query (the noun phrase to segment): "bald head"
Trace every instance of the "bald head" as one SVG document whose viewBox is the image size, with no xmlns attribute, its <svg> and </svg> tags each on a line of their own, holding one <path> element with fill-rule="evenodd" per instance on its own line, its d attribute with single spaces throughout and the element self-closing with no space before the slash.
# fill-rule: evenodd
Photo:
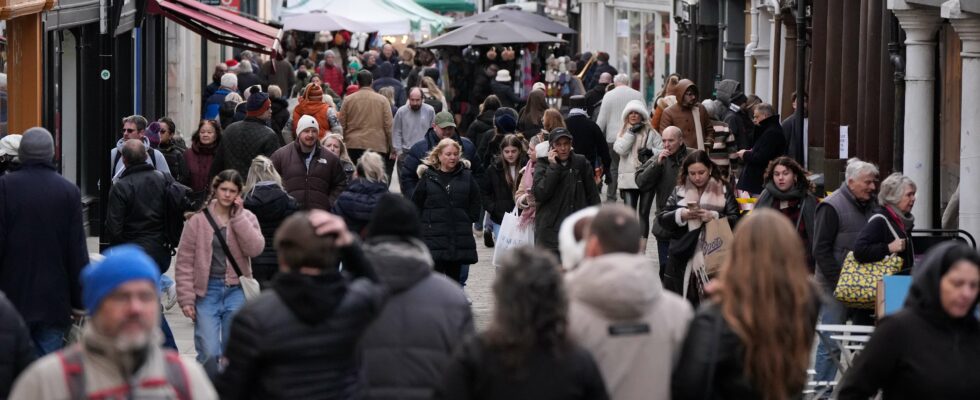
<svg viewBox="0 0 980 400">
<path fill-rule="evenodd" d="M 640 240 L 643 230 L 634 210 L 622 204 L 608 204 L 602 206 L 593 219 L 589 229 L 586 253 L 589 258 L 613 253 L 621 253 L 638 254 L 640 250 Z"/>
<path fill-rule="evenodd" d="M 677 152 L 683 144 L 683 133 L 681 129 L 675 126 L 668 126 L 661 134 L 663 142 L 664 148 L 669 154 L 676 154 Z"/>
<path fill-rule="evenodd" d="M 129 139 L 124 144 L 121 150 L 121 157 L 126 167 L 146 163 L 147 155 L 146 149 L 142 141 L 135 139 Z"/>
<path fill-rule="evenodd" d="M 612 80 L 613 76 L 609 73 L 608 72 L 604 72 L 600 75 L 598 83 L 601 84 L 608 84 L 612 82 Z"/>
</svg>

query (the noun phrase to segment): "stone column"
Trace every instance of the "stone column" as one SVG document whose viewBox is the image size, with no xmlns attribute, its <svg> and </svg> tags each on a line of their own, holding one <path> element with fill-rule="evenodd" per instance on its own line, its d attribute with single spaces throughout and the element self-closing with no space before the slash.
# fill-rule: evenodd
<svg viewBox="0 0 980 400">
<path fill-rule="evenodd" d="M 959 5 L 960 1 L 947 1 L 942 8 L 942 18 L 948 18 L 962 41 L 962 77 L 960 167 L 960 213 L 959 227 L 977 237 L 980 237 L 980 193 L 977 189 L 980 185 L 980 15 L 961 11 Z"/>
<path fill-rule="evenodd" d="M 935 145 L 934 134 L 935 105 L 934 100 L 935 87 L 936 33 L 942 21 L 936 9 L 894 9 L 893 11 L 906 33 L 906 84 L 904 134 L 904 174 L 910 177 L 917 185 L 917 199 L 913 210 L 917 228 L 933 228 L 932 220 L 935 213 L 933 170 L 937 167 L 933 151 Z"/>
</svg>

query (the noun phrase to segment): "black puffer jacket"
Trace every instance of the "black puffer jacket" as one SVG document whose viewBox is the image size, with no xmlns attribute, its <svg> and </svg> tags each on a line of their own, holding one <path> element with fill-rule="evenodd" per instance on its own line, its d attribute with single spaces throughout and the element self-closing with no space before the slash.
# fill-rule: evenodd
<svg viewBox="0 0 980 400">
<path fill-rule="evenodd" d="M 423 239 L 431 252 L 435 262 L 466 264 L 472 264 L 478 261 L 475 242 L 472 232 L 472 223 L 476 222 L 480 216 L 481 207 L 480 203 L 481 199 L 479 186 L 473 177 L 467 160 L 462 160 L 454 172 L 442 172 L 423 164 L 418 167 L 418 174 L 420 178 L 413 195 L 413 201 L 419 210 L 421 218 Z"/>
<path fill-rule="evenodd" d="M 241 308 L 234 318 L 225 354 L 228 364 L 222 375 L 215 379 L 215 386 L 221 397 L 227 399 L 355 399 L 361 393 L 357 353 L 359 339 L 384 304 L 384 291 L 370 265 L 357 245 L 343 249 L 342 258 L 345 270 L 351 278 L 332 271 L 316 277 L 294 273 L 282 273 L 277 276 L 273 291 L 267 291 Z"/>
<path fill-rule="evenodd" d="M 274 184 L 263 184 L 256 186 L 252 192 L 244 199 L 244 207 L 253 213 L 258 220 L 265 240 L 265 247 L 260 255 L 251 259 L 253 276 L 261 282 L 269 282 L 279 270 L 279 264 L 273 241 L 276 231 L 283 220 L 299 208 L 298 203 L 282 189 Z"/>
<path fill-rule="evenodd" d="M 5 349 L 0 354 L 0 398 L 7 398 L 17 377 L 36 357 L 32 344 L 32 340 L 26 325 L 11 302 L 0 291 L 0 349 Z"/>
<path fill-rule="evenodd" d="M 432 273 L 433 261 L 424 243 L 415 238 L 389 237 L 373 237 L 365 247 L 368 258 L 376 269 L 381 281 L 389 290 L 389 297 L 381 313 L 364 335 L 362 341 L 363 371 L 367 386 L 367 399 L 432 399 L 435 392 L 442 384 L 443 372 L 451 357 L 453 351 L 474 329 L 470 306 L 460 286 L 443 275 Z"/>
<path fill-rule="evenodd" d="M 500 101 L 502 107 L 518 108 L 521 104 L 521 100 L 519 96 L 513 92 L 513 82 L 501 82 L 494 80 L 491 84 L 491 90 L 493 94 L 497 96 Z"/>
<path fill-rule="evenodd" d="M 105 221 L 106 241 L 111 245 L 130 243 L 140 245 L 155 261 L 169 256 L 169 251 L 164 246 L 164 196 L 167 185 L 167 177 L 155 170 L 151 164 L 142 164 L 128 167 L 110 189 Z M 166 271 L 167 266 L 161 266 L 162 272 Z"/>
<path fill-rule="evenodd" d="M 270 124 L 274 134 L 281 136 L 284 128 L 288 122 L 291 116 L 290 113 L 288 101 L 284 98 L 270 98 L 272 114 Z"/>
<path fill-rule="evenodd" d="M 787 145 L 780 125 L 778 116 L 774 115 L 762 121 L 755 131 L 758 138 L 751 149 L 744 153 L 743 158 L 745 165 L 737 186 L 739 190 L 744 190 L 754 194 L 763 192 L 763 179 L 765 171 L 771 161 L 778 157 L 786 154 Z"/>
<path fill-rule="evenodd" d="M 466 136 L 472 142 L 479 145 L 485 132 L 492 130 L 494 127 L 494 114 L 496 110 L 488 110 L 478 115 L 468 128 Z"/>
<path fill-rule="evenodd" d="M 503 162 L 499 157 L 494 161 L 486 172 L 484 182 L 482 182 L 483 202 L 483 208 L 489 213 L 491 218 L 496 224 L 500 224 L 505 213 L 512 211 L 515 207 L 515 201 L 514 196 L 522 176 L 520 172 L 523 167 L 528 161 L 526 156 L 522 155 L 518 160 L 518 165 L 515 169 L 516 175 L 513 180 L 513 185 L 508 185 L 507 180 L 507 167 L 503 166 Z"/>
<path fill-rule="evenodd" d="M 600 203 L 599 195 L 594 181 L 593 169 L 584 155 L 572 154 L 570 159 L 563 165 L 562 163 L 550 164 L 547 157 L 539 157 L 536 163 L 533 179 L 533 194 L 537 204 L 535 219 L 535 244 L 547 249 L 558 250 L 558 231 L 563 220 L 574 212 L 592 205 L 596 205 Z"/>
<path fill-rule="evenodd" d="M 963 244 L 951 241 L 939 245 L 930 251 L 915 271 L 912 285 L 902 310 L 881 319 L 865 348 L 856 358 L 842 379 L 839 388 L 839 399 L 867 399 L 882 391 L 884 399 L 968 399 L 977 398 L 980 388 L 977 372 L 980 367 L 980 330 L 975 312 L 967 312 L 963 318 L 956 318 L 948 314 L 942 304 L 940 289 L 941 281 L 953 264 L 975 250 Z M 975 310 L 978 304 L 975 297 L 968 309 Z"/>
<path fill-rule="evenodd" d="M 332 212 L 337 215 L 343 217 L 349 229 L 356 234 L 363 236 L 363 231 L 367 224 L 379 200 L 384 194 L 388 193 L 388 185 L 383 182 L 373 182 L 360 178 L 354 180 L 339 196 L 334 205 Z"/>
</svg>

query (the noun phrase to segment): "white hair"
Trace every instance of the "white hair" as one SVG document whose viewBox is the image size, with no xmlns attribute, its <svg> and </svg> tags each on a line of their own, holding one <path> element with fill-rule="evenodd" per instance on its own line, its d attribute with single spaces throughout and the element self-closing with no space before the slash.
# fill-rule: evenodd
<svg viewBox="0 0 980 400">
<path fill-rule="evenodd" d="M 250 61 L 243 59 L 243 60 L 239 62 L 237 69 L 239 73 L 251 73 L 253 72 L 253 68 Z"/>
<path fill-rule="evenodd" d="M 625 85 L 629 84 L 629 77 L 628 75 L 624 73 L 620 73 L 620 74 L 615 75 L 613 79 L 613 83 L 617 85 Z"/>
<path fill-rule="evenodd" d="M 871 174 L 877 176 L 879 173 L 878 167 L 871 163 L 855 158 L 848 159 L 845 175 L 846 180 L 850 181 L 866 174 Z"/>
<path fill-rule="evenodd" d="M 883 205 L 890 205 L 897 206 L 908 187 L 916 188 L 915 182 L 909 177 L 897 172 L 895 172 L 887 177 L 881 184 L 881 188 L 878 197 L 879 204 Z"/>
</svg>

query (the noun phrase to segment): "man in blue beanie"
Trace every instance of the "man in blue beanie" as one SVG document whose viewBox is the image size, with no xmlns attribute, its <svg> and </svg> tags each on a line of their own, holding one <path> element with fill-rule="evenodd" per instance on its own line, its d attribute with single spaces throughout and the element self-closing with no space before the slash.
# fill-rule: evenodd
<svg viewBox="0 0 980 400">
<path fill-rule="evenodd" d="M 112 393 L 114 398 L 152 398 L 213 399 L 217 396 L 202 368 L 194 362 L 184 362 L 176 352 L 161 349 L 162 335 L 159 328 L 158 269 L 153 260 L 137 245 L 123 245 L 108 249 L 103 260 L 88 265 L 82 272 L 82 300 L 90 318 L 78 342 L 55 354 L 49 354 L 29 367 L 14 385 L 11 399 L 89 398 L 97 394 Z"/>
</svg>

